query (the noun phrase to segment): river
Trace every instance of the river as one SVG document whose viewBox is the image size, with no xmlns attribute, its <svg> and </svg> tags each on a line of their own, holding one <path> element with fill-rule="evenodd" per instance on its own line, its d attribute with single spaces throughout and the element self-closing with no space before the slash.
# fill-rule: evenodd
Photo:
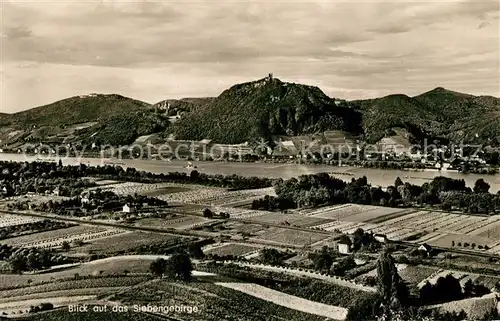
<svg viewBox="0 0 500 321">
<path fill-rule="evenodd" d="M 384 186 L 393 185 L 396 178 L 399 177 L 405 182 L 421 185 L 437 176 L 443 176 L 458 179 L 464 179 L 471 188 L 477 179 L 482 178 L 491 185 L 490 192 L 497 193 L 500 189 L 500 174 L 491 175 L 473 174 L 465 174 L 454 171 L 420 170 L 401 170 L 368 168 L 345 166 L 340 167 L 336 166 L 320 165 L 290 164 L 229 162 L 193 162 L 199 172 L 210 174 L 221 174 L 226 175 L 235 174 L 245 176 L 255 176 L 275 178 L 281 177 L 285 179 L 300 175 L 324 172 L 330 172 L 339 173 L 338 177 L 345 180 L 366 176 L 372 185 Z M 156 173 L 179 172 L 189 172 L 190 170 L 185 168 L 188 162 L 180 160 L 165 161 L 159 160 L 139 160 L 126 159 L 119 161 L 126 167 L 133 167 L 138 170 Z M 95 166 L 105 164 L 105 160 L 97 158 L 62 158 L 63 165 L 75 165 L 81 163 Z M 7 161 L 35 161 L 38 156 L 27 156 L 19 154 L 0 153 L 0 160 Z M 43 159 L 49 159 L 48 155 Z M 50 158 L 57 161 L 57 158 Z"/>
</svg>

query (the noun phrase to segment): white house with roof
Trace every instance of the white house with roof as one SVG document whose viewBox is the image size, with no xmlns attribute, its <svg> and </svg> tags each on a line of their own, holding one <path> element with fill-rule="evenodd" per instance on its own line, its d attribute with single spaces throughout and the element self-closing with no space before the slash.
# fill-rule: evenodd
<svg viewBox="0 0 500 321">
<path fill-rule="evenodd" d="M 125 213 L 134 213 L 135 211 L 135 207 L 134 207 L 129 204 L 125 204 L 124 206 L 123 204 L 122 212 Z"/>
<path fill-rule="evenodd" d="M 383 243 L 387 242 L 387 236 L 383 234 L 375 234 L 374 237 L 375 240 L 381 243 Z"/>
<path fill-rule="evenodd" d="M 418 247 L 418 250 L 427 253 L 425 254 L 429 254 L 429 253 L 432 249 L 432 247 L 426 243 L 423 244 Z"/>
<path fill-rule="evenodd" d="M 342 240 L 341 238 L 337 244 L 339 253 L 344 254 L 350 254 L 350 245 L 348 241 L 346 240 Z"/>
</svg>

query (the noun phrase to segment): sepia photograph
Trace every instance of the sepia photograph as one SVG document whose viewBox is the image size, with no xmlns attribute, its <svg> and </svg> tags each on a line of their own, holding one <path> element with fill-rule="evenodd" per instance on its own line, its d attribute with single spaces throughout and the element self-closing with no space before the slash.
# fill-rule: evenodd
<svg viewBox="0 0 500 321">
<path fill-rule="evenodd" d="M 470 321 L 500 321 L 500 0 L 0 0 L 0 320 L 37 321 Z"/>
</svg>

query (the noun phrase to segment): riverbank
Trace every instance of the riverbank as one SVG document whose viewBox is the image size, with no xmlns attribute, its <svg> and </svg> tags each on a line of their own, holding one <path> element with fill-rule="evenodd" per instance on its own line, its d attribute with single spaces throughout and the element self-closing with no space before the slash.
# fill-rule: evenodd
<svg viewBox="0 0 500 321">
<path fill-rule="evenodd" d="M 251 176 L 287 179 L 305 174 L 316 174 L 322 172 L 330 172 L 334 169 L 333 174 L 344 180 L 349 181 L 353 178 L 366 176 L 371 184 L 377 186 L 386 186 L 393 185 L 396 178 L 399 177 L 409 183 L 421 185 L 423 180 L 431 180 L 435 177 L 442 176 L 457 179 L 464 179 L 468 186 L 473 186 L 476 180 L 481 178 L 491 185 L 490 191 L 494 193 L 500 191 L 500 175 L 467 174 L 449 171 L 439 171 L 435 169 L 423 170 L 403 170 L 368 168 L 352 166 L 341 166 L 302 164 L 281 164 L 262 162 L 247 163 L 243 162 L 223 162 L 195 161 L 196 170 L 203 173 L 211 174 Z M 133 160 L 125 159 L 120 161 L 122 166 L 134 168 L 139 171 L 145 171 L 155 173 L 182 172 L 189 173 L 192 169 L 186 168 L 186 161 L 178 160 L 165 161 L 159 160 Z M 87 158 L 61 158 L 63 165 L 72 165 L 85 164 L 91 166 L 104 166 L 109 159 Z M 27 162 L 37 161 L 37 157 L 20 154 L 14 154 L 0 153 L 0 160 L 6 161 Z M 55 157 L 49 159 L 59 161 Z"/>
</svg>

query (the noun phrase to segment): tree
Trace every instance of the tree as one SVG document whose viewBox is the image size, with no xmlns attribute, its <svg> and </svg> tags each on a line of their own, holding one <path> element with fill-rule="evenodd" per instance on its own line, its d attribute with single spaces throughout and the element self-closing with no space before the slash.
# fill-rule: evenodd
<svg viewBox="0 0 500 321">
<path fill-rule="evenodd" d="M 203 258 L 205 256 L 201 247 L 199 243 L 191 243 L 190 245 L 189 243 L 188 250 L 189 254 L 194 258 L 199 259 Z"/>
<path fill-rule="evenodd" d="M 155 260 L 150 264 L 150 271 L 152 274 L 161 278 L 165 273 L 166 269 L 166 262 L 163 258 L 159 258 Z"/>
<path fill-rule="evenodd" d="M 463 293 L 465 297 L 473 297 L 474 289 L 474 285 L 471 279 L 469 279 L 464 285 L 463 289 Z"/>
<path fill-rule="evenodd" d="M 499 152 L 495 151 L 490 154 L 489 155 L 487 162 L 488 164 L 493 165 L 499 165 L 500 163 L 500 156 Z"/>
<path fill-rule="evenodd" d="M 359 250 L 361 247 L 365 233 L 363 229 L 359 228 L 358 228 L 354 231 L 353 236 L 354 244 L 354 250 Z"/>
<path fill-rule="evenodd" d="M 261 251 L 260 256 L 260 258 L 262 262 L 262 263 L 272 265 L 278 265 L 279 266 L 283 264 L 283 254 L 279 251 L 277 249 L 271 248 L 265 248 Z"/>
<path fill-rule="evenodd" d="M 330 271 L 335 275 L 337 275 L 341 276 L 345 275 L 346 271 L 350 270 L 356 267 L 355 259 L 351 256 L 348 257 L 345 257 L 338 262 L 337 264 L 333 264 L 331 267 Z"/>
<path fill-rule="evenodd" d="M 347 315 L 345 320 L 348 321 L 371 320 L 374 320 L 376 316 L 380 315 L 381 311 L 380 307 L 381 307 L 382 300 L 379 294 L 369 295 L 364 294 L 360 294 L 356 299 L 354 303 L 349 307 Z"/>
<path fill-rule="evenodd" d="M 476 181 L 474 187 L 474 193 L 488 193 L 489 189 L 490 189 L 490 185 L 481 178 Z"/>
<path fill-rule="evenodd" d="M 386 247 L 380 255 L 377 261 L 378 288 L 381 296 L 385 314 L 390 317 L 393 311 L 400 309 L 402 305 L 406 304 L 408 297 L 408 288 L 399 275 L 393 258 Z"/>
<path fill-rule="evenodd" d="M 190 174 L 190 180 L 193 181 L 197 181 L 199 177 L 199 172 L 196 170 L 192 170 Z"/>
<path fill-rule="evenodd" d="M 439 277 L 434 285 L 433 285 L 428 282 L 420 289 L 420 300 L 422 305 L 431 304 L 456 300 L 463 298 L 462 289 L 459 281 L 450 274 L 445 277 Z M 469 292 L 473 292 L 473 288 L 472 284 L 466 284 L 464 290 Z"/>
<path fill-rule="evenodd" d="M 400 186 L 404 185 L 404 184 L 400 177 L 397 177 L 395 181 L 394 185 L 397 189 Z"/>
<path fill-rule="evenodd" d="M 203 216 L 206 218 L 213 218 L 213 216 L 214 216 L 212 211 L 210 210 L 211 209 L 205 208 L 203 212 Z"/>
<path fill-rule="evenodd" d="M 32 252 L 28 254 L 27 259 L 27 263 L 26 261 L 27 268 L 34 270 L 38 270 L 41 268 L 42 268 L 41 262 L 39 256 L 35 253 Z"/>
<path fill-rule="evenodd" d="M 328 271 L 330 269 L 333 262 L 333 258 L 331 254 L 329 253 L 328 249 L 325 245 L 319 253 L 311 253 L 310 257 L 313 261 L 316 270 L 323 271 L 321 270 L 326 270 Z"/>
<path fill-rule="evenodd" d="M 9 257 L 9 262 L 11 269 L 13 273 L 21 273 L 21 272 L 26 270 L 27 269 L 27 265 L 26 258 L 23 256 L 19 254 L 14 254 L 10 259 Z"/>
<path fill-rule="evenodd" d="M 191 260 L 187 253 L 182 252 L 180 253 L 176 253 L 171 256 L 166 262 L 166 266 L 165 271 L 166 276 L 173 279 L 178 279 L 184 281 L 189 281 L 192 276 L 192 272 L 193 268 Z"/>
<path fill-rule="evenodd" d="M 61 246 L 62 250 L 67 252 L 68 251 L 69 251 L 71 247 L 69 243 L 70 242 L 64 241 L 63 241 Z"/>
<path fill-rule="evenodd" d="M 464 284 L 463 291 L 463 295 L 465 298 L 476 297 L 480 297 L 484 295 L 488 294 L 491 292 L 488 288 L 481 284 L 477 284 L 473 283 L 470 279 Z"/>
</svg>

